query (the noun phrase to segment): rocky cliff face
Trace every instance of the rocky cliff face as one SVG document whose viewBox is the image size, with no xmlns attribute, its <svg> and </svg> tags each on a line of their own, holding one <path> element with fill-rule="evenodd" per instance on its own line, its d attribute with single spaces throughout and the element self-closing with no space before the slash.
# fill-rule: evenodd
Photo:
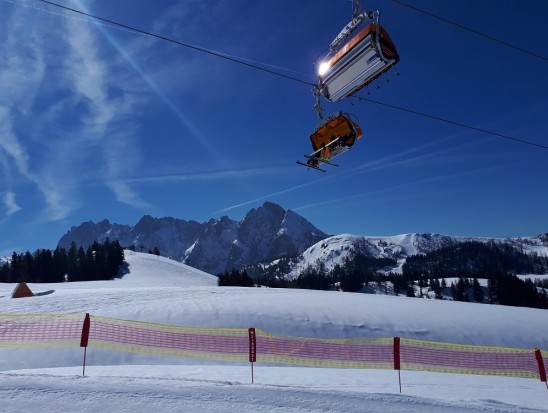
<svg viewBox="0 0 548 413">
<path fill-rule="evenodd" d="M 68 249 L 72 242 L 86 247 L 96 241 L 102 242 L 106 239 L 117 240 L 125 247 L 133 246 L 138 251 L 147 251 L 157 247 L 162 255 L 181 261 L 186 264 L 213 274 L 262 262 L 267 262 L 284 257 L 295 257 L 309 247 L 327 236 L 304 218 L 292 211 L 284 209 L 277 204 L 266 202 L 259 208 L 250 210 L 241 222 L 235 221 L 225 216 L 202 223 L 171 218 L 154 218 L 148 215 L 143 217 L 135 226 L 111 224 L 107 219 L 98 223 L 86 222 L 69 230 L 59 241 L 58 246 Z"/>
<path fill-rule="evenodd" d="M 315 227 L 301 216 L 291 211 L 286 211 L 278 205 L 266 202 L 261 208 L 251 210 L 242 221 L 239 226 L 237 240 L 233 243 L 228 260 L 229 266 L 237 268 L 243 267 L 247 263 L 269 262 L 282 257 L 294 257 L 316 242 L 328 236 Z"/>
</svg>

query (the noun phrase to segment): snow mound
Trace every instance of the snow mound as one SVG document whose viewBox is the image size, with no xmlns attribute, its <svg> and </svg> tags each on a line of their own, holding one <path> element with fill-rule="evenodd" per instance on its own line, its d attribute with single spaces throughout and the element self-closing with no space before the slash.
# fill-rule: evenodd
<svg viewBox="0 0 548 413">
<path fill-rule="evenodd" d="M 217 285 L 217 277 L 168 258 L 126 250 L 125 252 L 125 259 L 128 264 L 129 273 L 124 275 L 121 279 L 117 280 L 117 284 L 134 287 L 167 287 L 171 286 L 184 287 L 212 286 Z"/>
</svg>

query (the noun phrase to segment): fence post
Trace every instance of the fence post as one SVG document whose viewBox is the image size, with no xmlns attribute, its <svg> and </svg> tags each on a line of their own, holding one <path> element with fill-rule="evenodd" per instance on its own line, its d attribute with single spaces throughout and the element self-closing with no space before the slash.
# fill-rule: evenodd
<svg viewBox="0 0 548 413">
<path fill-rule="evenodd" d="M 402 392 L 401 381 L 401 372 L 400 367 L 401 369 L 400 356 L 400 338 L 398 337 L 394 337 L 394 369 L 398 371 L 399 385 L 400 394 Z"/>
<path fill-rule="evenodd" d="M 541 351 L 538 349 L 534 349 L 535 355 L 538 365 L 540 379 L 541 381 L 546 383 L 547 389 L 548 387 L 547 376 Z"/>
<path fill-rule="evenodd" d="M 255 328 L 249 328 L 248 333 L 249 331 L 249 361 L 251 364 L 251 379 L 252 385 L 254 382 L 254 372 L 253 370 L 254 362 L 256 362 L 256 335 Z"/>
<path fill-rule="evenodd" d="M 81 338 L 80 347 L 84 347 L 83 371 L 83 376 L 85 376 L 86 359 L 88 342 L 89 338 L 90 324 L 90 318 L 89 313 L 86 313 L 86 315 L 83 324 Z"/>
</svg>

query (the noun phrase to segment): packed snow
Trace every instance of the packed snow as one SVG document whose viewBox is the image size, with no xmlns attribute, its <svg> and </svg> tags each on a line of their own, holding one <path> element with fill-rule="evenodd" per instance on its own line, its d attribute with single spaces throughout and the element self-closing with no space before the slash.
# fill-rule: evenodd
<svg viewBox="0 0 548 413">
<path fill-rule="evenodd" d="M 544 382 L 528 379 L 442 374 L 401 371 L 402 389 L 400 393 L 397 371 L 309 368 L 255 364 L 253 385 L 249 365 L 161 356 L 149 356 L 88 349 L 86 373 L 82 376 L 83 350 L 79 349 L 0 349 L 0 411 L 5 412 L 146 412 L 153 411 L 248 412 L 460 412 L 479 411 L 502 412 L 533 412 L 548 411 L 548 389 Z M 120 278 L 111 281 L 53 284 L 28 284 L 37 297 L 10 299 L 14 284 L 0 284 L 0 308 L 2 313 L 89 313 L 93 315 L 172 324 L 212 327 L 255 327 L 275 334 L 329 338 L 366 337 L 402 337 L 448 342 L 548 350 L 548 313 L 544 310 L 356 293 L 258 288 L 216 287 L 216 277 L 166 258 L 126 251 L 127 273 Z"/>
</svg>

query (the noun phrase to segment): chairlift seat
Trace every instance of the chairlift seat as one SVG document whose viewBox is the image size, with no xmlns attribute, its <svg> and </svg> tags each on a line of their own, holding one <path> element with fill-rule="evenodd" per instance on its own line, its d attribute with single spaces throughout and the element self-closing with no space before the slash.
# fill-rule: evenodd
<svg viewBox="0 0 548 413">
<path fill-rule="evenodd" d="M 399 58 L 396 47 L 386 31 L 377 23 L 370 23 L 341 46 L 325 64 L 326 71 L 319 76 L 322 93 L 330 102 L 336 102 L 354 93 L 367 85 L 398 62 Z"/>
<path fill-rule="evenodd" d="M 311 142 L 314 150 L 314 154 L 319 154 L 323 148 L 329 147 L 330 157 L 333 158 L 341 154 L 352 147 L 356 141 L 362 137 L 362 131 L 359 125 L 348 117 L 343 114 L 339 112 L 321 122 L 310 137 Z"/>
</svg>

